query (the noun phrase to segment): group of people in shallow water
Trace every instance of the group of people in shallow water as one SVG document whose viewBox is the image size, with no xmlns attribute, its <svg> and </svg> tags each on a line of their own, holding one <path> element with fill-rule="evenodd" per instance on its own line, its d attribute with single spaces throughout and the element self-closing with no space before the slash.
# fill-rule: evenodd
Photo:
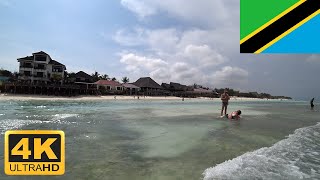
<svg viewBox="0 0 320 180">
<path fill-rule="evenodd" d="M 222 103 L 221 116 L 222 118 L 225 117 L 229 119 L 233 119 L 238 120 L 242 117 L 240 116 L 242 112 L 240 111 L 242 110 L 239 110 L 235 111 L 230 114 L 227 114 L 227 110 L 229 99 L 230 101 L 230 95 L 229 97 L 227 89 L 225 89 L 223 94 L 221 96 Z"/>
<path fill-rule="evenodd" d="M 230 114 L 227 114 L 227 109 L 230 98 L 230 95 L 229 97 L 227 89 L 225 89 L 223 94 L 221 94 L 222 105 L 221 114 L 221 118 L 227 117 L 225 118 L 231 119 L 240 120 L 241 116 L 240 116 L 242 112 L 240 111 L 242 110 L 239 110 L 235 111 Z M 314 110 L 314 99 L 316 98 L 312 98 L 312 100 L 310 102 L 311 110 Z"/>
</svg>

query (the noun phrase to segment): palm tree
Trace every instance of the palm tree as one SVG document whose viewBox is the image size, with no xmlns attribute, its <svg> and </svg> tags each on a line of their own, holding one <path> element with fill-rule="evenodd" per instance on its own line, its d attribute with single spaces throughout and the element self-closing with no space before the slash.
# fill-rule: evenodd
<svg viewBox="0 0 320 180">
<path fill-rule="evenodd" d="M 109 80 L 110 79 L 108 75 L 106 74 L 102 75 L 100 75 L 99 78 L 101 80 Z"/>
<path fill-rule="evenodd" d="M 113 76 L 112 81 L 116 81 L 118 80 L 114 77 Z"/>
<path fill-rule="evenodd" d="M 123 83 L 128 83 L 129 82 L 129 78 L 127 77 L 123 77 L 122 80 Z"/>
<path fill-rule="evenodd" d="M 100 75 L 96 70 L 94 74 L 92 74 L 92 76 L 95 82 L 99 80 L 99 77 Z"/>
</svg>

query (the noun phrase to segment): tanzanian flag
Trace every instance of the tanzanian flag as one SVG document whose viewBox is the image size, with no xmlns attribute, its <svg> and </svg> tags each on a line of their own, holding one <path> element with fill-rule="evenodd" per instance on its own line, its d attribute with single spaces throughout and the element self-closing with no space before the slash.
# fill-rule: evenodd
<svg viewBox="0 0 320 180">
<path fill-rule="evenodd" d="M 240 52 L 243 53 L 320 53 L 320 0 L 240 0 Z"/>
</svg>

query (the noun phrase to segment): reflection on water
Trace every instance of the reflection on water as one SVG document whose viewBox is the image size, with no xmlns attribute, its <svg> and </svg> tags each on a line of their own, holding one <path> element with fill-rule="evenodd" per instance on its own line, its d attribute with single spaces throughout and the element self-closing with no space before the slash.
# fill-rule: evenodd
<svg viewBox="0 0 320 180">
<path fill-rule="evenodd" d="M 207 168 L 215 166 L 226 161 L 237 157 L 249 151 L 253 151 L 265 147 L 269 147 L 293 133 L 295 129 L 316 124 L 317 120 L 317 112 L 311 113 L 308 109 L 307 102 L 252 102 L 238 101 L 230 103 L 229 111 L 241 109 L 243 113 L 243 119 L 239 122 L 219 118 L 221 102 L 192 100 L 178 101 L 133 101 L 90 101 L 86 102 L 58 101 L 14 101 L 8 102 L 0 101 L 0 130 L 1 135 L 0 142 L 3 142 L 3 133 L 9 129 L 56 129 L 63 130 L 66 135 L 66 174 L 61 177 L 25 177 L 25 179 L 113 179 L 165 180 L 182 179 L 191 180 L 204 178 L 202 174 Z M 0 179 L 18 179 L 18 177 L 8 177 L 1 172 Z M 0 159 L 3 159 L 3 144 L 0 143 Z M 3 161 L 0 161 L 0 167 L 3 167 Z"/>
</svg>

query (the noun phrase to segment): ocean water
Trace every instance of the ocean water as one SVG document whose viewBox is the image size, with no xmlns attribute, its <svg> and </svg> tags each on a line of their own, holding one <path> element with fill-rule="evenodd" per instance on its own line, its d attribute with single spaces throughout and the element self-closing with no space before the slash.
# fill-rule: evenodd
<svg viewBox="0 0 320 180">
<path fill-rule="evenodd" d="M 173 100 L 160 100 L 146 101 L 142 100 L 70 101 L 8 101 L 0 100 L 0 168 L 3 167 L 4 134 L 6 130 L 17 129 L 23 129 L 64 130 L 66 137 L 66 172 L 64 176 L 41 177 L 26 177 L 6 176 L 2 168 L 0 170 L 0 179 L 75 179 L 138 180 L 174 180 L 179 179 L 188 180 L 203 179 L 207 180 L 218 179 L 320 179 L 320 128 L 319 111 L 311 111 L 306 101 L 252 101 L 234 100 L 230 102 L 229 111 L 241 109 L 243 113 L 241 121 L 233 121 L 219 118 L 221 103 L 217 100 L 197 100 L 185 99 L 185 101 Z"/>
</svg>

